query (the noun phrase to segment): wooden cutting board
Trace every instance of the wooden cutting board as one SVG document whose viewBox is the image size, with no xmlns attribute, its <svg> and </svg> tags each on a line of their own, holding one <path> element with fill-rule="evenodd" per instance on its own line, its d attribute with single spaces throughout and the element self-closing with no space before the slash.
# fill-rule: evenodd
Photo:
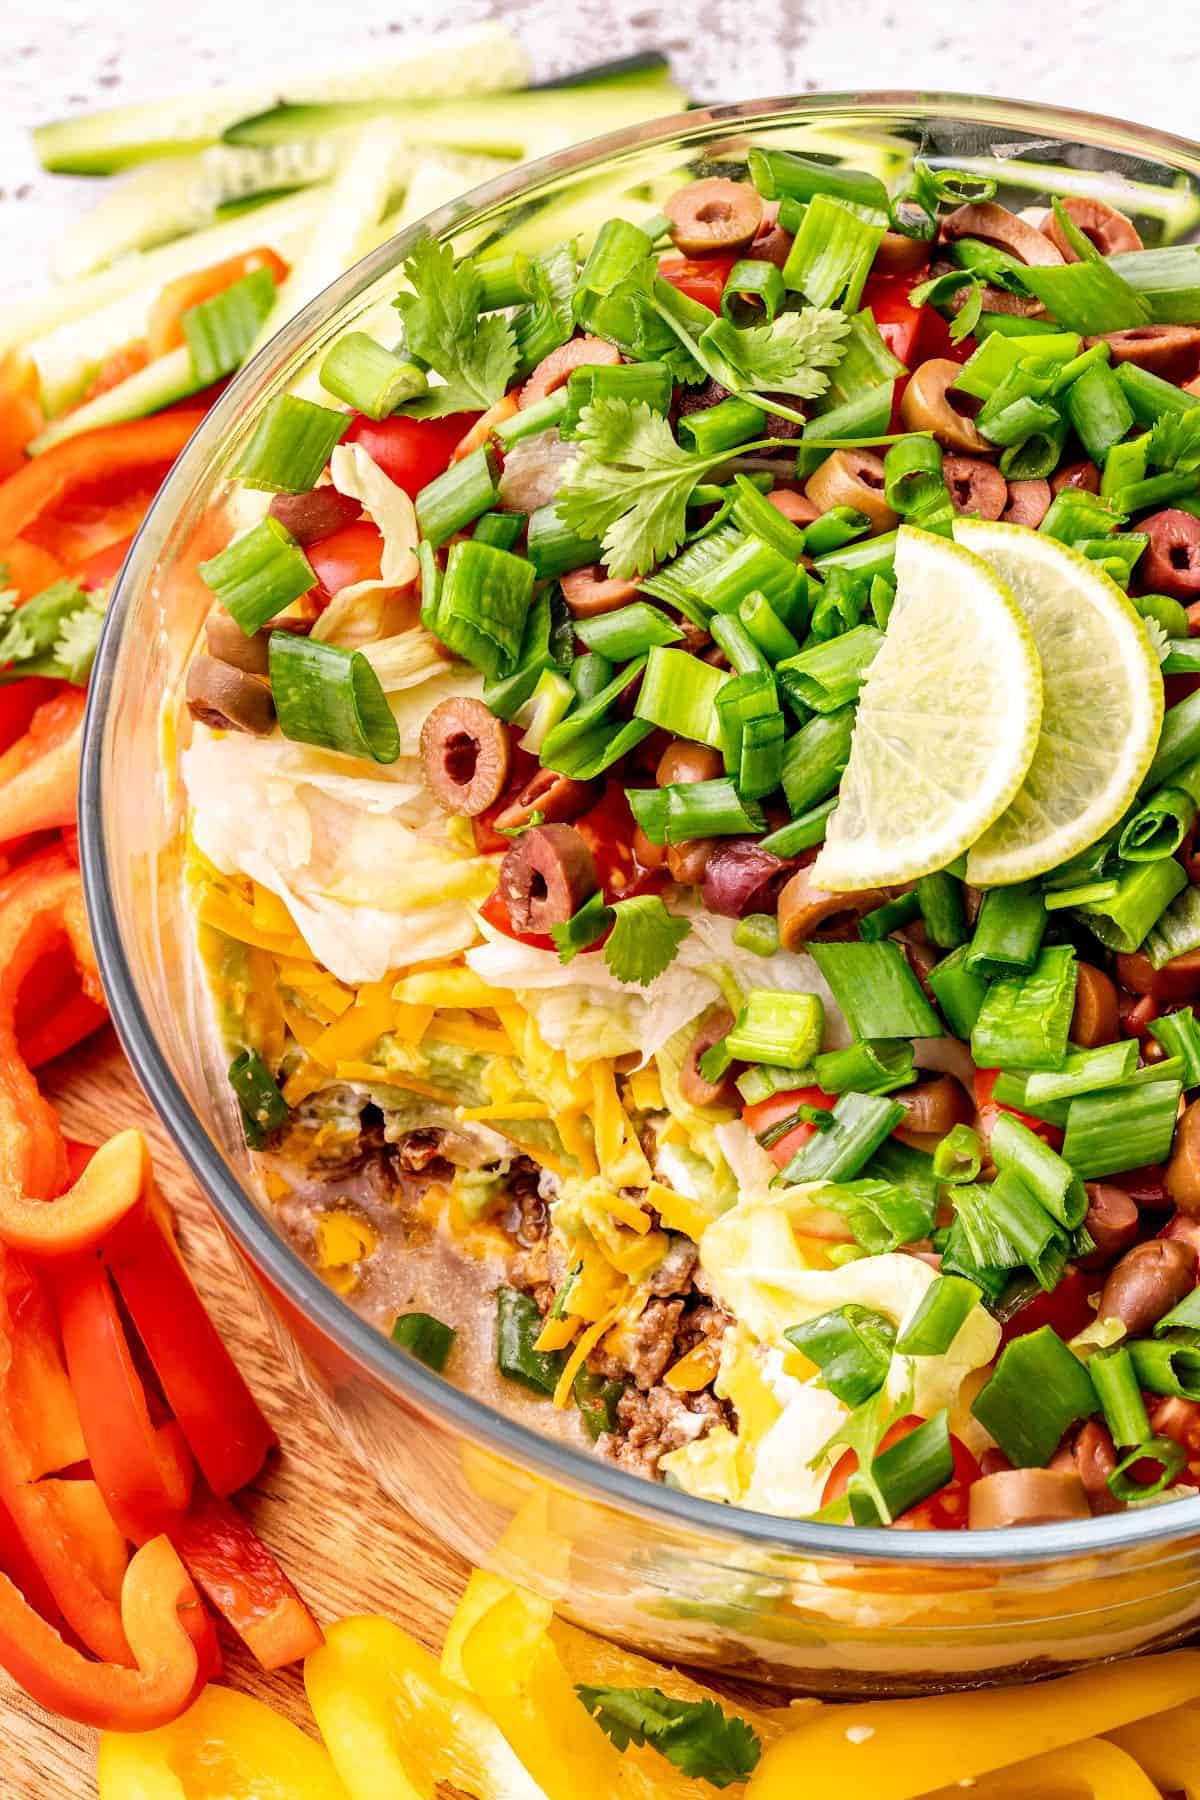
<svg viewBox="0 0 1200 1800">
<path fill-rule="evenodd" d="M 176 1211 L 184 1253 L 210 1311 L 279 1434 L 282 1447 L 242 1502 L 322 1622 L 361 1612 L 381 1612 L 399 1620 L 428 1646 L 437 1649 L 468 1573 L 467 1565 L 424 1533 L 340 1448 L 275 1352 L 269 1329 L 246 1301 L 245 1286 L 214 1216 L 131 1074 L 112 1032 L 108 1029 L 48 1071 L 43 1090 L 58 1107 L 68 1134 L 95 1144 L 124 1126 L 141 1125 L 151 1143 L 157 1176 Z M 95 1793 L 95 1735 L 50 1716 L 34 1705 L 0 1672 L 0 1798 L 8 1800 L 89 1800 Z M 254 1693 L 316 1735 L 298 1672 L 265 1675 L 227 1634 L 223 1634 L 227 1683 Z"/>
</svg>

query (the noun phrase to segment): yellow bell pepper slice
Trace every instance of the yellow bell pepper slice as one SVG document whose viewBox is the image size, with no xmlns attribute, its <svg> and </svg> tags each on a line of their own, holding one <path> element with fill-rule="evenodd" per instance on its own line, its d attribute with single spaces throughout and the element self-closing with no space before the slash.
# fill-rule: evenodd
<svg viewBox="0 0 1200 1800">
<path fill-rule="evenodd" d="M 310 1705 L 350 1800 L 434 1800 L 441 1782 L 479 1800 L 546 1800 L 541 1788 L 521 1766 L 494 1723 L 468 1692 L 445 1679 L 432 1655 L 391 1621 L 376 1616 L 342 1620 L 328 1629 L 324 1646 L 306 1658 L 304 1676 Z"/>
<path fill-rule="evenodd" d="M 1183 1705 L 1105 1734 L 1106 1738 L 1134 1758 L 1157 1788 L 1165 1792 L 1181 1792 L 1190 1800 L 1200 1800 L 1200 1706 Z"/>
<path fill-rule="evenodd" d="M 327 1752 L 296 1726 L 251 1696 L 210 1684 L 182 1716 L 168 1726 L 140 1734 L 105 1732 L 100 1740 L 97 1774 L 100 1800 L 349 1800 Z"/>
<path fill-rule="evenodd" d="M 793 1800 L 797 1792 L 838 1795 L 838 1800 L 909 1800 L 1082 1740 L 1113 1731 L 1200 1695 L 1200 1651 L 1181 1650 L 1086 1671 L 1027 1687 L 995 1689 L 908 1700 L 871 1702 L 828 1709 L 779 1741 L 764 1756 L 747 1787 L 747 1800 Z"/>
<path fill-rule="evenodd" d="M 447 1680 L 469 1690 L 469 1684 L 462 1661 L 462 1646 L 473 1627 L 492 1608 L 514 1591 L 511 1584 L 499 1576 L 477 1568 L 470 1576 L 457 1608 L 446 1630 L 439 1668 Z"/>
<path fill-rule="evenodd" d="M 1132 1757 L 1103 1739 L 1089 1739 L 1042 1754 L 983 1776 L 968 1790 L 956 1783 L 928 1800 L 963 1800 L 968 1793 L 971 1800 L 1159 1800 L 1158 1790 Z"/>
</svg>

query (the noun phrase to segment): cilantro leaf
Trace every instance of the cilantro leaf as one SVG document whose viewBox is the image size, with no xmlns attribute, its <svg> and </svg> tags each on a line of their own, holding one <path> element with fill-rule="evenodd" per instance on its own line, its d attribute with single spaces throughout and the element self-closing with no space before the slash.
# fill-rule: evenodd
<svg viewBox="0 0 1200 1800">
<path fill-rule="evenodd" d="M 623 1751 L 630 1745 L 650 1745 L 686 1775 L 721 1789 L 749 1778 L 761 1756 L 761 1741 L 745 1719 L 725 1713 L 713 1700 L 687 1701 L 668 1698 L 661 1690 L 577 1685 L 577 1696 L 618 1750 Z"/>
<path fill-rule="evenodd" d="M 614 902 L 610 910 L 613 915 L 612 928 L 603 952 L 606 965 L 616 979 L 645 986 L 654 981 L 675 959 L 679 946 L 691 929 L 689 920 L 671 915 L 658 895 L 642 895 Z"/>
<path fill-rule="evenodd" d="M 437 372 L 444 382 L 403 409 L 412 417 L 441 417 L 457 411 L 486 411 L 502 397 L 516 371 L 518 352 L 511 322 L 498 312 L 480 317 L 481 285 L 473 262 L 468 258 L 456 265 L 451 249 L 424 237 L 405 264 L 405 274 L 414 291 L 397 295 L 394 303 L 403 320 L 408 351 Z"/>
<path fill-rule="evenodd" d="M 837 363 L 846 350 L 843 342 L 852 328 L 847 314 L 833 309 L 809 307 L 797 312 L 783 313 L 768 325 L 737 328 L 726 319 L 716 319 L 705 330 L 697 343 L 701 359 L 720 382 L 736 392 L 749 393 L 759 389 L 792 394 L 802 398 L 817 398 L 829 386 L 829 377 L 821 371 Z"/>
<path fill-rule="evenodd" d="M 1152 466 L 1189 474 L 1200 471 L 1200 406 L 1195 406 L 1184 412 L 1164 414 L 1152 429 L 1147 446 L 1147 461 Z"/>
<path fill-rule="evenodd" d="M 0 684 L 37 674 L 54 677 L 85 686 L 98 641 L 104 603 L 72 581 L 60 580 L 36 595 L 17 610 L 6 607 L 0 613 Z"/>
<path fill-rule="evenodd" d="M 602 892 L 596 891 L 578 910 L 571 919 L 564 923 L 551 925 L 550 934 L 558 953 L 560 964 L 568 965 L 580 951 L 599 940 L 613 923 L 613 910 L 605 904 Z"/>
<path fill-rule="evenodd" d="M 577 431 L 577 454 L 558 496 L 558 511 L 565 524 L 583 538 L 602 540 L 608 574 L 621 579 L 643 573 L 676 551 L 685 536 L 687 503 L 693 488 L 708 470 L 728 458 L 728 450 L 709 456 L 692 455 L 677 445 L 666 418 L 643 401 L 631 402 L 607 396 L 593 400 L 583 411 Z"/>
</svg>

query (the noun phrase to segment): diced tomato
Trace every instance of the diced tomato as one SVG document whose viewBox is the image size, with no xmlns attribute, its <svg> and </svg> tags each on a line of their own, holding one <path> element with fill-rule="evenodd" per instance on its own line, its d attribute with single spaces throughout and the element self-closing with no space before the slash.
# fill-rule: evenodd
<svg viewBox="0 0 1200 1800">
<path fill-rule="evenodd" d="M 372 459 L 393 482 L 414 498 L 420 490 L 448 467 L 455 448 L 480 416 L 476 412 L 460 412 L 437 419 L 415 420 L 400 416 L 374 421 L 362 415 L 357 415 L 342 441 L 361 444 Z"/>
<path fill-rule="evenodd" d="M 927 268 L 901 274 L 876 274 L 869 277 L 864 290 L 860 306 L 871 309 L 881 336 L 888 349 L 911 370 L 921 362 L 935 357 L 964 362 L 976 347 L 969 337 L 958 345 L 951 343 L 948 324 L 934 308 L 927 305 L 914 307 L 909 300 L 910 291 L 927 279 Z"/>
<path fill-rule="evenodd" d="M 618 781 L 609 780 L 602 797 L 591 809 L 574 822 L 591 850 L 606 898 L 610 900 L 627 893 L 636 880 L 637 866 L 632 844 L 634 821 L 623 787 Z"/>
<path fill-rule="evenodd" d="M 894 1521 L 898 1529 L 962 1529 L 968 1524 L 967 1492 L 972 1483 L 980 1478 L 980 1469 L 975 1457 L 957 1437 L 951 1434 L 950 1440 L 953 1462 L 953 1475 L 951 1481 Z M 849 1448 L 838 1460 L 826 1481 L 822 1496 L 822 1505 L 828 1505 L 845 1494 L 851 1477 L 859 1467 L 857 1452 Z M 905 1415 L 891 1425 L 880 1442 L 878 1455 L 891 1448 L 924 1423 L 920 1415 Z"/>
<path fill-rule="evenodd" d="M 383 546 L 383 538 L 377 526 L 368 520 L 359 520 L 308 546 L 306 554 L 325 594 L 331 597 L 344 588 L 365 580 L 375 580 L 380 577 Z"/>
<path fill-rule="evenodd" d="M 660 260 L 658 272 L 661 278 L 687 297 L 703 305 L 715 313 L 719 312 L 721 297 L 736 258 L 716 256 L 700 259 L 691 259 L 680 256 L 670 256 Z"/>
<path fill-rule="evenodd" d="M 787 1119 L 803 1104 L 829 1111 L 834 1107 L 837 1098 L 816 1087 L 807 1087 L 778 1093 L 762 1101 L 745 1106 L 742 1115 L 747 1128 L 756 1136 Z M 796 1152 L 813 1136 L 817 1128 L 809 1122 L 801 1122 L 770 1146 L 767 1153 L 781 1170 Z"/>
<path fill-rule="evenodd" d="M 1069 1339 L 1094 1322 L 1095 1313 L 1088 1300 L 1103 1286 L 1103 1275 L 1092 1275 L 1069 1263 L 1063 1275 L 1052 1292 L 1037 1291 L 1002 1327 L 1002 1345 L 1049 1324 L 1063 1339 Z"/>
<path fill-rule="evenodd" d="M 1153 1434 L 1169 1437 L 1184 1448 L 1188 1459 L 1175 1479 L 1179 1483 L 1200 1488 L 1200 1403 L 1177 1396 L 1161 1398 L 1150 1410 L 1150 1421 Z"/>
<path fill-rule="evenodd" d="M 1062 1141 L 1062 1132 L 1054 1126 L 1014 1107 L 995 1102 L 991 1097 L 1000 1070 L 981 1069 L 976 1071 L 974 1081 L 977 1116 L 976 1125 L 986 1144 L 990 1144 L 991 1133 L 997 1117 L 1002 1113 L 1007 1113 L 1027 1126 L 1030 1131 L 1054 1148 L 1060 1148 Z"/>
</svg>

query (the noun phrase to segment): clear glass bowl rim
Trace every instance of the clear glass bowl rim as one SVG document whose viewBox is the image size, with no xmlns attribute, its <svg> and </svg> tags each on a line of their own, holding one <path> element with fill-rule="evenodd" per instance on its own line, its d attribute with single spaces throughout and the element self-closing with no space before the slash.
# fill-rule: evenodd
<svg viewBox="0 0 1200 1800">
<path fill-rule="evenodd" d="M 899 1533 L 883 1529 L 807 1523 L 706 1501 L 637 1477 L 506 1417 L 394 1348 L 292 1250 L 222 1160 L 155 1041 L 125 952 L 108 878 L 110 850 L 104 833 L 106 741 L 124 625 L 155 565 L 177 511 L 204 480 L 213 451 L 238 413 L 301 355 L 307 335 L 399 262 L 419 233 L 457 230 L 549 176 L 578 173 L 630 153 L 677 141 L 698 143 L 728 127 L 750 130 L 786 115 L 799 123 L 828 114 L 867 122 L 889 115 L 1015 129 L 1122 152 L 1190 161 L 1200 185 L 1200 143 L 1105 115 L 997 97 L 875 90 L 757 100 L 696 109 L 585 142 L 505 172 L 445 205 L 377 248 L 308 304 L 236 378 L 206 416 L 172 469 L 133 542 L 112 598 L 89 688 L 79 794 L 81 861 L 88 916 L 114 1025 L 135 1073 L 222 1223 L 248 1261 L 376 1384 L 503 1457 L 585 1497 L 653 1523 L 786 1555 L 898 1564 L 1030 1565 L 1185 1538 L 1200 1527 L 1200 1496 L 1079 1522 L 993 1530 Z"/>
</svg>

